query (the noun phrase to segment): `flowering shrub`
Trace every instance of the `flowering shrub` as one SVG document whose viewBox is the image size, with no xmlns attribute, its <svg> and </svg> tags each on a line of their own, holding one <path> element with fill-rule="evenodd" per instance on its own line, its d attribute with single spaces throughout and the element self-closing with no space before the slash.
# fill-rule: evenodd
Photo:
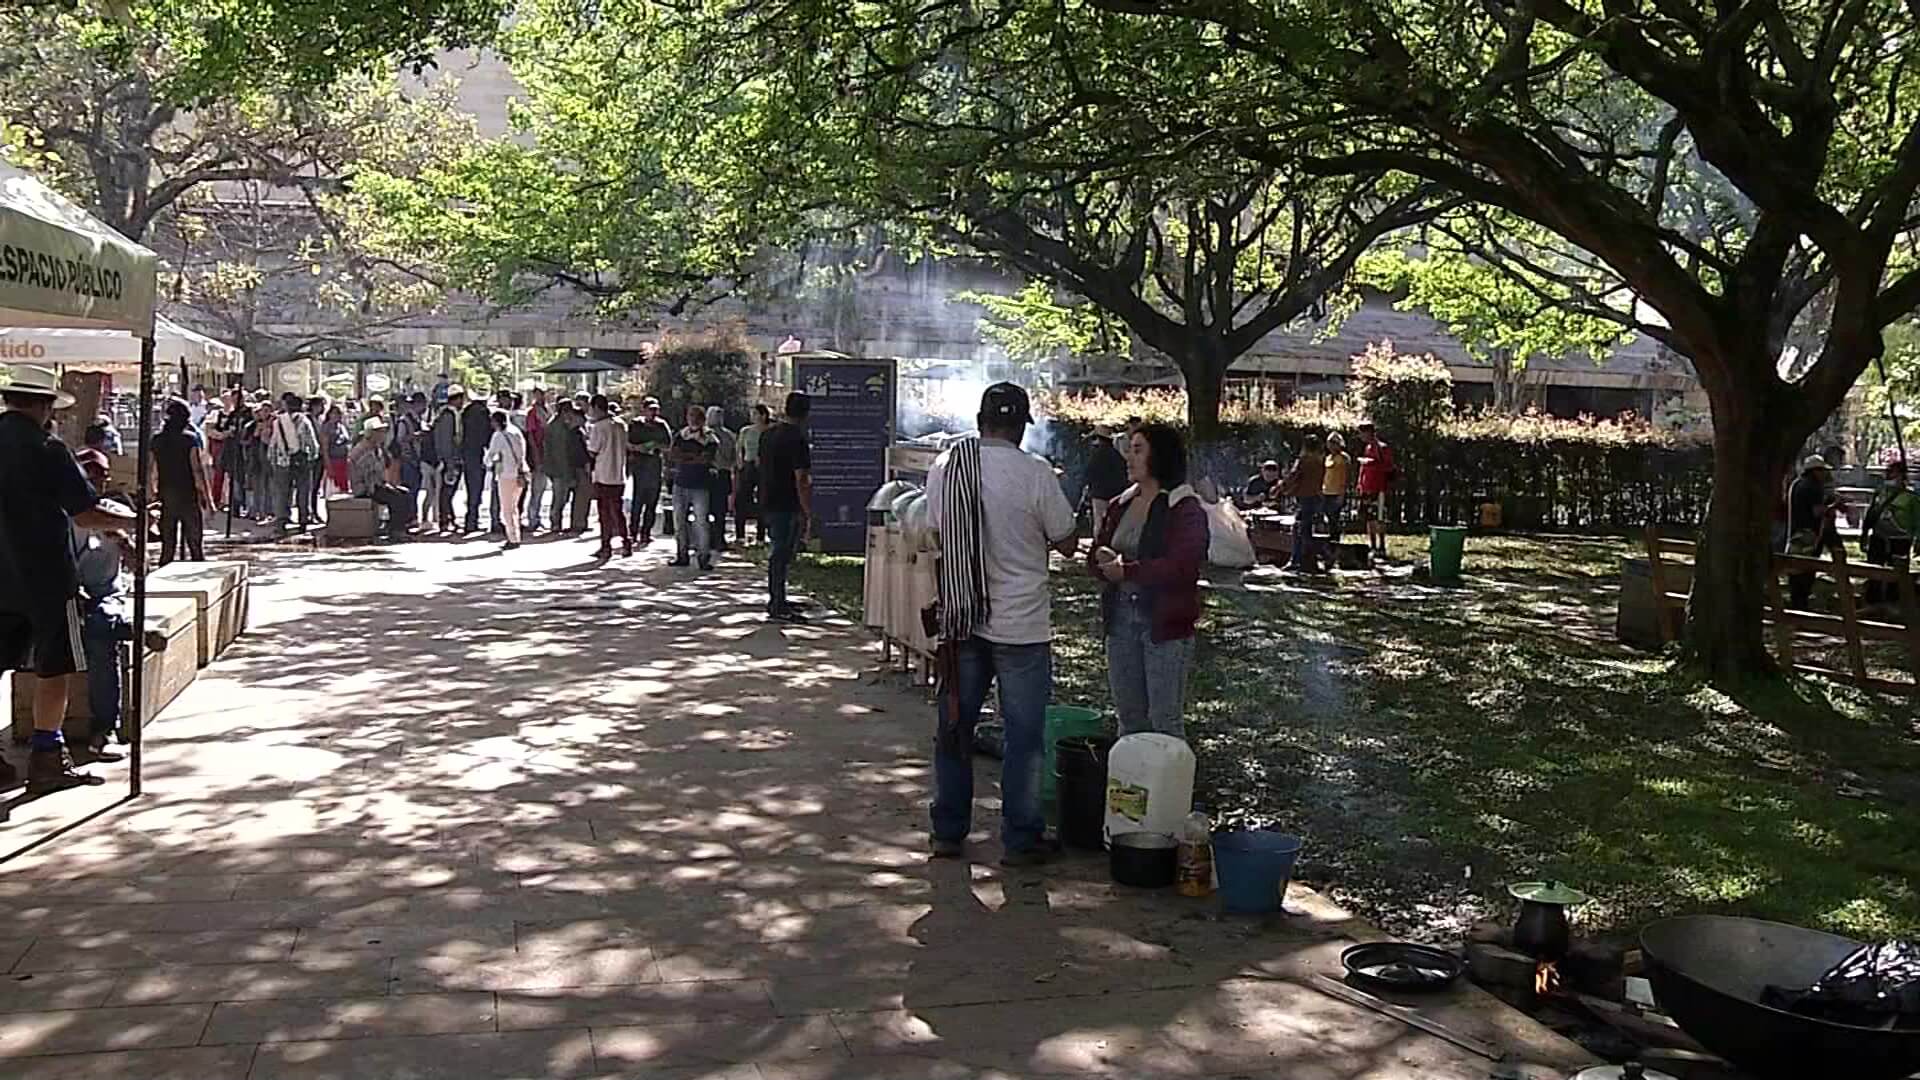
<svg viewBox="0 0 1920 1080">
<path fill-rule="evenodd" d="M 1257 410 L 1229 402 L 1223 409 L 1223 440 L 1195 453 L 1195 467 L 1224 484 L 1239 484 L 1267 457 L 1289 462 L 1306 433 L 1340 433 L 1357 458 L 1358 424 L 1371 417 L 1398 457 L 1399 481 L 1389 495 L 1389 518 L 1410 525 L 1464 523 L 1476 520 L 1481 502 L 1499 501 L 1508 527 L 1636 528 L 1648 523 L 1695 524 L 1704 516 L 1711 478 L 1711 448 L 1701 436 L 1660 428 L 1642 419 L 1559 418 L 1540 413 L 1454 412 L 1447 403 L 1451 380 L 1437 360 L 1394 353 L 1385 343 L 1356 358 L 1355 389 L 1342 399 L 1299 400 L 1280 409 Z M 1093 424 L 1121 425 L 1131 416 L 1184 428 L 1185 394 L 1174 389 L 1111 397 L 1104 394 L 1043 396 L 1037 409 L 1055 422 L 1053 459 L 1073 477 L 1084 460 Z"/>
</svg>

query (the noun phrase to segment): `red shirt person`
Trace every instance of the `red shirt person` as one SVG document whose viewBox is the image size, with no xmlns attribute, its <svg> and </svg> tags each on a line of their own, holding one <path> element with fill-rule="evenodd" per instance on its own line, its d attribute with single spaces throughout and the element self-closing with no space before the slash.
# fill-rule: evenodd
<svg viewBox="0 0 1920 1080">
<path fill-rule="evenodd" d="M 1357 482 L 1361 514 L 1373 555 L 1377 558 L 1385 558 L 1387 554 L 1385 538 L 1385 495 L 1398 474 L 1392 449 L 1379 438 L 1372 423 L 1364 423 L 1359 428 L 1362 444 Z"/>
</svg>

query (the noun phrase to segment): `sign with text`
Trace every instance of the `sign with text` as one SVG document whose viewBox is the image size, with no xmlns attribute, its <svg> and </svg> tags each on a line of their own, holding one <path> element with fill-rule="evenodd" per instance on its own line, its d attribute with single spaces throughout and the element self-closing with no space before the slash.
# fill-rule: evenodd
<svg viewBox="0 0 1920 1080">
<path fill-rule="evenodd" d="M 854 359 L 798 355 L 793 358 L 794 386 L 811 398 L 810 438 L 814 532 L 824 552 L 848 554 L 865 551 L 866 505 L 886 479 L 886 453 L 892 441 L 896 399 L 896 361 L 889 359 Z"/>
</svg>

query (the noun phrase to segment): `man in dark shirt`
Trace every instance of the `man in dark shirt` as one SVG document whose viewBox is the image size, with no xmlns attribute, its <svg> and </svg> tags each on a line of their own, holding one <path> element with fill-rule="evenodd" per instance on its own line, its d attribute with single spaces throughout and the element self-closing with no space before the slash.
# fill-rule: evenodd
<svg viewBox="0 0 1920 1080">
<path fill-rule="evenodd" d="M 6 408 L 0 415 L 0 666 L 32 672 L 40 678 L 35 690 L 28 788 L 33 794 L 104 782 L 75 771 L 61 735 L 71 678 L 86 672 L 78 569 L 72 528 L 124 528 L 133 514 L 110 504 L 103 506 L 70 451 L 47 430 L 56 409 L 73 405 L 73 397 L 59 391 L 57 377 L 48 369 L 23 365 L 14 367 L 11 381 L 0 393 Z M 17 779 L 10 765 L 0 769 L 0 783 Z"/>
<path fill-rule="evenodd" d="M 673 512 L 678 554 L 672 565 L 678 567 L 690 566 L 689 551 L 698 559 L 701 570 L 711 569 L 712 557 L 710 531 L 710 479 L 719 445 L 716 435 L 708 428 L 705 410 L 696 404 L 687 408 L 687 424 L 675 436 L 670 453 L 674 474 Z"/>
<path fill-rule="evenodd" d="M 1127 461 L 1117 448 L 1111 430 L 1103 424 L 1095 427 L 1090 443 L 1090 454 L 1086 475 L 1086 493 L 1091 507 L 1094 536 L 1099 536 L 1109 502 L 1125 491 L 1129 485 Z"/>
<path fill-rule="evenodd" d="M 811 513 L 811 464 L 807 428 L 811 401 L 805 393 L 795 391 L 786 397 L 785 420 L 765 431 L 759 444 L 761 504 L 771 545 L 768 565 L 769 617 L 778 621 L 805 622 L 805 617 L 793 609 L 786 595 L 788 572 Z"/>
<path fill-rule="evenodd" d="M 1268 460 L 1261 465 L 1260 470 L 1245 486 L 1240 503 L 1242 509 L 1265 507 L 1277 501 L 1280 497 L 1279 487 L 1281 478 L 1281 469 L 1277 460 Z"/>
<path fill-rule="evenodd" d="M 188 561 L 204 561 L 203 538 L 203 511 L 212 508 L 210 489 L 198 443 L 192 428 L 189 405 L 176 399 L 167 404 L 162 430 L 154 437 L 152 454 L 154 483 L 161 505 L 162 550 L 159 563 L 164 566 L 174 561 L 184 544 Z"/>
<path fill-rule="evenodd" d="M 1789 490 L 1789 530 L 1788 553 L 1795 556 L 1821 557 L 1823 553 L 1842 546 L 1833 522 L 1841 501 L 1833 487 L 1833 473 L 1830 463 L 1821 455 L 1810 455 L 1803 463 L 1801 473 Z M 1789 574 L 1790 607 L 1797 610 L 1807 610 L 1816 576 L 1808 572 Z"/>
<path fill-rule="evenodd" d="M 672 446 L 674 433 L 660 417 L 660 401 L 654 397 L 647 397 L 638 415 L 628 424 L 627 435 L 629 445 L 628 466 L 634 484 L 629 517 L 629 532 L 638 536 L 641 546 L 651 543 L 662 483 L 662 459 Z"/>
<path fill-rule="evenodd" d="M 467 533 L 478 533 L 480 508 L 490 486 L 485 465 L 485 454 L 492 437 L 491 411 L 485 399 L 477 395 L 465 404 L 459 415 L 459 441 L 462 478 L 466 486 L 466 508 L 464 526 Z M 494 531 L 505 532 L 502 523 L 496 519 L 489 523 Z"/>
</svg>

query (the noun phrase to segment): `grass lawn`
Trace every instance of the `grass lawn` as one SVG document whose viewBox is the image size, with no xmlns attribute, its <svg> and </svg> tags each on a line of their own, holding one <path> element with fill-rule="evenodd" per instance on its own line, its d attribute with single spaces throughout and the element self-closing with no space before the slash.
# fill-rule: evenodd
<svg viewBox="0 0 1920 1080">
<path fill-rule="evenodd" d="M 1664 659 L 1615 644 L 1612 628 L 1620 539 L 1477 536 L 1469 540 L 1464 587 L 1434 587 L 1401 574 L 1301 583 L 1259 574 L 1210 590 L 1191 690 L 1189 733 L 1200 762 L 1199 795 L 1222 820 L 1280 827 L 1307 837 L 1299 875 L 1400 933 L 1442 936 L 1471 918 L 1508 914 L 1507 881 L 1559 877 L 1597 898 L 1576 914 L 1584 924 L 1629 927 L 1664 913 L 1715 911 L 1768 917 L 1865 937 L 1920 936 L 1920 735 L 1912 702 L 1812 681 L 1736 699 L 1701 686 Z M 1064 568 L 1055 574 L 1056 701 L 1104 706 L 1108 699 L 1094 583 Z M 798 584 L 848 612 L 859 611 L 860 560 L 805 557 L 794 573 Z M 1424 562 L 1425 537 L 1394 539 L 1396 560 Z"/>
</svg>

